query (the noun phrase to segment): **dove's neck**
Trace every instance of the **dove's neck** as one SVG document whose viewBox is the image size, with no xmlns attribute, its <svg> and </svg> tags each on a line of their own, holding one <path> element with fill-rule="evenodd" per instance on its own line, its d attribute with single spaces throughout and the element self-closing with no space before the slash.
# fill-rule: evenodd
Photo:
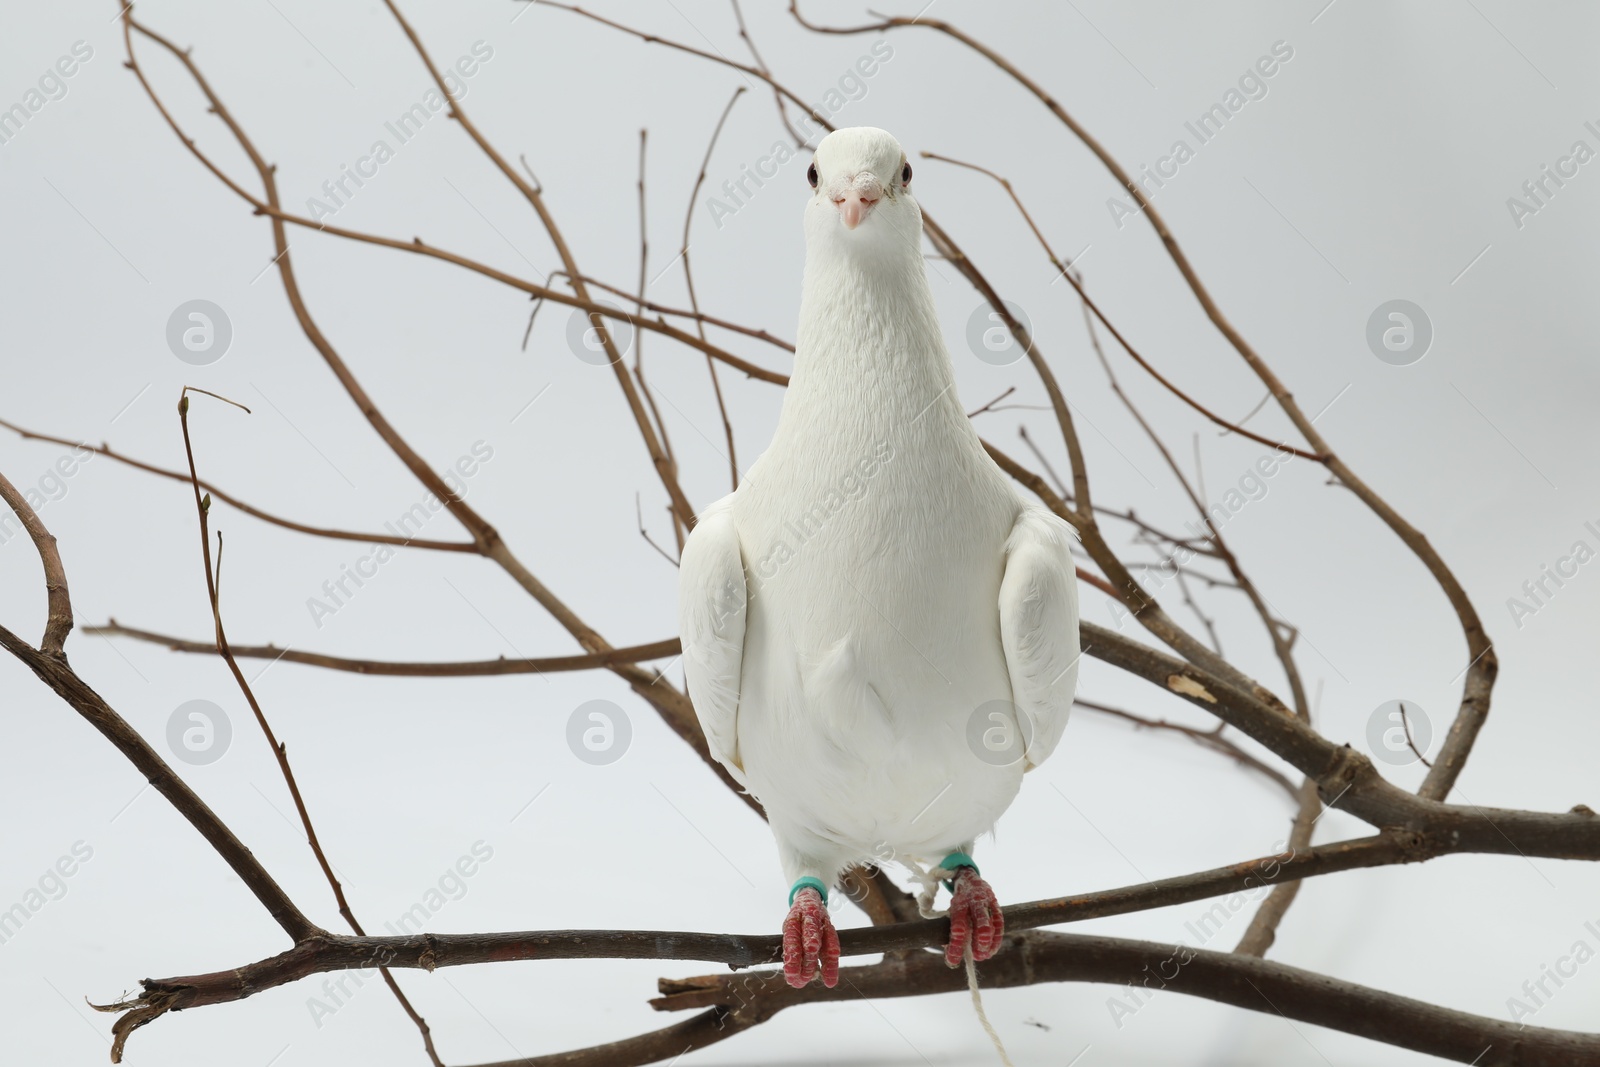
<svg viewBox="0 0 1600 1067">
<path fill-rule="evenodd" d="M 908 421 L 928 412 L 929 405 L 949 406 L 959 415 L 950 357 L 942 338 L 919 245 L 894 243 L 894 247 L 842 246 L 827 242 L 808 250 L 796 345 L 794 371 L 784 405 L 784 421 L 820 422 L 844 430 L 864 430 Z"/>
</svg>

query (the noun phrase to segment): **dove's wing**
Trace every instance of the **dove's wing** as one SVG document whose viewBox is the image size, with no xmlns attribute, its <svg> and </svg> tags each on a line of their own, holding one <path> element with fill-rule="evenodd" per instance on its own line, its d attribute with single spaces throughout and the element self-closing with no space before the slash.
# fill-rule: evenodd
<svg viewBox="0 0 1600 1067">
<path fill-rule="evenodd" d="M 741 552 L 729 496 L 706 509 L 686 543 L 680 561 L 679 616 L 683 658 L 688 691 L 711 753 L 742 786 L 746 782 L 738 748 L 737 721 L 746 623 L 747 593 Z"/>
<path fill-rule="evenodd" d="M 1053 752 L 1065 729 L 1076 686 L 1080 648 L 1075 566 L 1068 548 L 1073 535 L 1069 525 L 1038 505 L 1025 505 L 1005 547 L 1005 568 L 999 596 L 1001 638 L 1015 703 L 1021 716 L 1025 716 L 1026 757 L 1029 768 L 1039 765 Z"/>
</svg>

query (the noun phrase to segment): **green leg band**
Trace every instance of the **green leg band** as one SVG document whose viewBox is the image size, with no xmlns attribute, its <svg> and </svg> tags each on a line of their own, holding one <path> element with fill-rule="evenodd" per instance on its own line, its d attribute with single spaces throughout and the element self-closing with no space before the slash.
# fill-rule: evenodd
<svg viewBox="0 0 1600 1067">
<path fill-rule="evenodd" d="M 792 907 L 796 894 L 802 889 L 808 887 L 815 888 L 819 893 L 825 905 L 828 899 L 828 890 L 825 884 L 818 878 L 807 876 L 797 880 L 792 887 L 789 896 L 789 903 Z"/>
<path fill-rule="evenodd" d="M 979 868 L 970 855 L 959 851 L 948 854 L 939 864 L 940 868 L 954 871 L 964 867 L 972 869 L 975 874 L 979 874 Z M 953 892 L 953 880 L 944 882 L 945 888 Z"/>
</svg>

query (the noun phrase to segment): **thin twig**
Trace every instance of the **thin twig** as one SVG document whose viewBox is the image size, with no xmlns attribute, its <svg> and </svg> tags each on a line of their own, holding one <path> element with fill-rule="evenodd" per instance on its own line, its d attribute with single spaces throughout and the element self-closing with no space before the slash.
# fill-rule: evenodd
<svg viewBox="0 0 1600 1067">
<path fill-rule="evenodd" d="M 647 644 L 614 648 L 598 653 L 537 658 L 506 658 L 466 661 L 400 661 L 342 657 L 274 645 L 234 645 L 231 650 L 236 657 L 278 661 L 375 676 L 430 677 L 464 677 L 567 672 L 609 668 L 620 665 L 640 663 L 673 657 L 679 653 L 678 639 L 672 638 Z M 83 632 L 90 635 L 120 636 L 165 646 L 172 651 L 197 654 L 216 653 L 212 644 L 122 625 L 113 619 L 104 625 L 85 627 Z"/>
<path fill-rule="evenodd" d="M 178 412 L 198 521 L 209 604 L 214 624 L 215 639 L 214 650 L 225 662 L 272 752 L 291 797 L 309 846 L 332 892 L 340 914 L 357 936 L 365 936 L 365 932 L 352 910 L 320 842 L 287 755 L 287 746 L 278 740 L 257 698 L 229 646 L 220 605 L 220 587 L 222 540 L 219 530 L 216 565 L 213 569 L 209 546 L 209 495 L 202 496 L 189 426 L 189 392 L 198 392 L 237 406 L 249 414 L 249 408 L 207 390 L 185 387 L 179 401 Z M 411 1003 L 388 968 L 379 966 L 379 971 L 397 1001 L 419 1030 L 426 1052 L 435 1067 L 444 1067 L 434 1045 L 429 1025 Z"/>
<path fill-rule="evenodd" d="M 706 313 L 670 307 L 651 300 L 639 300 L 637 295 L 592 277 L 585 277 L 585 283 L 596 288 L 634 300 L 639 307 L 665 315 L 688 319 L 758 339 L 791 353 L 795 351 L 794 344 L 772 334 L 766 330 L 743 325 Z M 724 362 L 715 352 L 707 350 L 710 355 Z"/>
<path fill-rule="evenodd" d="M 477 553 L 478 547 L 471 541 L 443 541 L 401 537 L 390 534 L 343 530 L 312 526 L 266 512 L 221 489 L 211 482 L 203 480 L 200 486 L 215 498 L 227 503 L 245 513 L 268 523 L 313 536 L 375 544 L 384 544 L 437 551 Z M 88 451 L 142 471 L 187 484 L 189 475 L 179 471 L 160 467 L 116 452 L 108 444 L 96 446 L 62 437 L 30 431 L 1 418 L 0 426 L 12 431 L 24 439 L 39 440 Z"/>
<path fill-rule="evenodd" d="M 453 492 L 425 463 L 384 417 L 316 324 L 301 294 L 287 241 L 285 213 L 281 210 L 275 172 L 209 84 L 189 53 L 137 21 L 128 8 L 122 13 L 127 64 L 156 109 L 185 147 L 228 187 L 252 203 L 270 219 L 279 276 L 301 329 L 387 446 L 473 535 L 477 551 L 495 562 L 590 653 L 608 652 L 613 647 L 533 574 L 501 539 L 497 530 Z M 265 200 L 251 195 L 214 165 L 182 131 L 146 77 L 133 48 L 132 35 L 135 30 L 177 59 L 207 99 L 211 110 L 224 124 L 250 160 L 265 191 Z M 662 677 L 633 664 L 616 664 L 609 668 L 657 710 L 669 727 L 690 746 L 721 781 L 759 815 L 760 807 L 710 754 L 689 699 Z M 538 290 L 554 302 L 577 303 L 577 298 L 541 286 Z M 421 247 L 372 237 L 373 243 L 421 252 Z M 514 284 L 515 280 L 483 267 L 482 272 Z M 692 345 L 700 342 L 690 334 L 682 334 Z M 612 312 L 591 303 L 591 308 Z"/>
<path fill-rule="evenodd" d="M 639 141 L 638 202 L 640 245 L 637 290 L 633 295 L 636 320 L 642 320 L 645 306 L 644 294 L 646 289 L 649 254 L 647 219 L 646 177 L 647 145 L 648 131 L 641 127 Z M 676 466 L 676 459 L 669 433 L 653 392 L 646 381 L 642 356 L 643 348 L 643 335 L 636 332 L 634 338 L 634 364 L 632 372 L 647 405 L 669 460 Z M 673 519 L 672 528 L 681 555 L 685 536 L 682 524 Z M 628 295 L 604 285 L 607 290 L 624 296 Z"/>
<path fill-rule="evenodd" d="M 1075 698 L 1075 705 L 1134 723 L 1138 727 L 1176 732 L 1203 746 L 1228 756 L 1240 764 L 1265 776 L 1278 785 L 1291 797 L 1296 797 L 1297 788 L 1286 775 L 1253 755 L 1228 738 L 1221 736 L 1217 729 L 1203 730 L 1162 719 L 1147 717 L 1105 704 L 1081 698 Z"/>
<path fill-rule="evenodd" d="M 37 650 L 0 625 L 0 645 L 26 665 L 65 702 L 102 734 L 134 767 L 195 828 L 230 867 L 290 938 L 298 942 L 325 933 L 305 916 L 248 849 L 191 788 L 171 769 L 142 736 L 72 669 L 60 647 L 43 642 Z M 0 497 L 29 531 L 49 583 L 49 615 L 72 618 L 67 576 L 54 547 L 55 540 L 24 496 L 0 472 Z"/>
<path fill-rule="evenodd" d="M 780 121 L 792 139 L 797 149 L 815 148 L 809 144 L 809 139 L 796 129 L 790 117 L 784 96 L 774 84 L 772 88 L 774 102 Z M 731 0 L 740 38 L 744 41 L 757 68 L 762 72 L 770 75 L 770 69 L 761 55 L 745 23 L 740 0 Z"/>
<path fill-rule="evenodd" d="M 734 91 L 715 125 L 691 192 L 684 220 L 682 240 L 679 256 L 682 260 L 687 291 L 695 323 L 702 341 L 706 341 L 704 322 L 700 317 L 700 311 L 693 280 L 690 251 L 692 223 L 700 190 L 706 178 L 710 160 L 725 123 L 734 106 L 745 90 L 744 86 L 739 86 Z M 731 489 L 736 490 L 740 482 L 733 431 L 714 362 L 708 353 L 706 361 L 728 449 L 727 458 L 730 470 Z"/>
<path fill-rule="evenodd" d="M 1432 768 L 1433 764 L 1428 759 L 1418 748 L 1413 739 L 1404 702 L 1399 702 L 1399 708 L 1404 734 L 1407 745 L 1412 752 L 1425 767 Z"/>
<path fill-rule="evenodd" d="M 638 531 L 642 538 L 675 568 L 679 566 L 679 560 L 668 553 L 651 537 L 643 521 L 640 494 L 636 491 L 636 514 Z"/>
<path fill-rule="evenodd" d="M 449 100 L 448 115 L 457 122 L 479 148 L 533 207 L 557 251 L 575 294 L 581 299 L 588 300 L 588 294 L 574 256 L 543 199 L 542 190 L 522 177 L 473 123 L 441 74 L 419 36 L 393 0 L 383 0 L 441 93 Z M 676 514 L 686 530 L 694 526 L 695 511 L 678 484 L 676 466 L 661 444 L 620 352 L 600 314 L 591 312 L 590 321 L 601 341 L 658 476 L 672 501 Z"/>
<path fill-rule="evenodd" d="M 1255 433 L 1227 420 L 1196 400 L 1164 376 L 1138 352 L 1085 292 L 1072 271 L 1072 265 L 1061 260 L 1051 249 L 1007 179 L 985 167 L 923 150 L 922 157 L 947 162 L 983 173 L 1002 185 L 1045 250 L 1050 262 L 1074 289 L 1086 308 L 1099 320 L 1136 363 L 1184 403 L 1216 424 L 1257 442 L 1308 459 L 1320 459 L 1317 455 Z"/>
</svg>

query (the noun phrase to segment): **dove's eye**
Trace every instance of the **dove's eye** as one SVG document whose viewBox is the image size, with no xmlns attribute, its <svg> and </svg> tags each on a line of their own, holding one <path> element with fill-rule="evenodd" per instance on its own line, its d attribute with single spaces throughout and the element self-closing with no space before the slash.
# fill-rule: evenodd
<svg viewBox="0 0 1600 1067">
<path fill-rule="evenodd" d="M 817 186 L 819 181 L 817 169 L 814 163 L 808 167 L 807 175 L 807 179 L 810 185 L 814 190 Z"/>
<path fill-rule="evenodd" d="M 903 168 L 901 178 L 903 186 L 908 185 L 912 177 L 912 169 L 909 163 L 906 163 Z"/>
</svg>

